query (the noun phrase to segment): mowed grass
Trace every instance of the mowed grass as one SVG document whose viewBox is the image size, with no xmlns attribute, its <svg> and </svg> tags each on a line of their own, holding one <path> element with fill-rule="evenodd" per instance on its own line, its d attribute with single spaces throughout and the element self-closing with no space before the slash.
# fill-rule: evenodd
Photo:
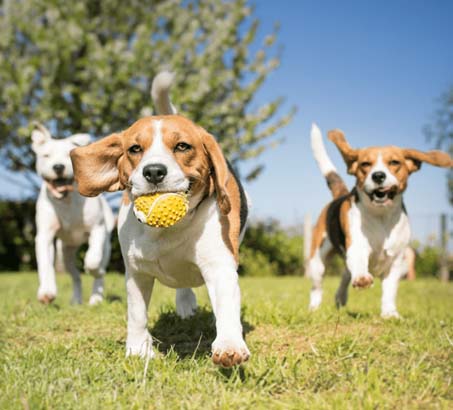
<svg viewBox="0 0 453 410">
<path fill-rule="evenodd" d="M 59 295 L 54 306 L 42 306 L 36 300 L 37 274 L 0 274 L 0 409 L 7 409 L 249 409 L 358 409 L 453 408 L 453 285 L 427 279 L 401 283 L 398 305 L 404 320 L 382 320 L 379 315 L 380 284 L 367 291 L 351 291 L 348 307 L 338 312 L 333 305 L 333 295 L 339 278 L 326 279 L 324 304 L 317 313 L 307 311 L 309 284 L 305 278 L 241 278 L 244 329 L 252 357 L 245 366 L 231 371 L 214 367 L 209 356 L 210 346 L 215 334 L 213 318 L 205 289 L 196 290 L 201 308 L 194 318 L 182 321 L 174 313 L 174 291 L 157 284 L 152 297 L 149 326 L 155 339 L 156 358 L 147 363 L 137 358 L 125 358 L 126 306 L 123 275 L 107 275 L 107 300 L 97 307 L 69 305 L 71 286 L 68 275 L 58 275 Z M 84 276 L 85 303 L 88 297 L 91 278 Z"/>
</svg>

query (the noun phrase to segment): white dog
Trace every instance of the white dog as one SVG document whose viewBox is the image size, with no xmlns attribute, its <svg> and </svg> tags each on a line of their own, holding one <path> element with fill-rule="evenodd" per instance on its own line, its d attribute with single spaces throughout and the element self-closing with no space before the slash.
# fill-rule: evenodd
<svg viewBox="0 0 453 410">
<path fill-rule="evenodd" d="M 358 149 L 352 149 L 340 130 L 329 131 L 329 138 L 338 148 L 346 162 L 348 173 L 356 177 L 356 186 L 349 192 L 328 156 L 323 143 L 321 133 L 317 126 L 313 125 L 311 136 L 313 153 L 335 199 L 324 208 L 314 229 L 310 257 L 307 267 L 313 285 L 310 296 L 310 309 L 316 309 L 320 305 L 322 297 L 321 283 L 324 272 L 325 260 L 330 253 L 336 251 L 344 256 L 347 268 L 336 295 L 337 306 L 346 305 L 349 281 L 355 288 L 367 288 L 373 284 L 373 275 L 383 277 L 381 317 L 399 317 L 396 305 L 396 298 L 398 283 L 402 275 L 408 271 L 407 249 L 410 238 L 410 227 L 403 201 L 403 194 L 407 186 L 409 176 L 420 169 L 422 161 L 440 167 L 452 167 L 453 162 L 448 154 L 440 151 L 423 152 L 413 149 L 405 149 L 394 146 L 373 147 Z"/>
<path fill-rule="evenodd" d="M 227 367 L 239 364 L 247 360 L 250 354 L 243 338 L 240 316 L 240 293 L 237 271 L 240 236 L 244 231 L 248 208 L 246 197 L 239 181 L 227 163 L 215 138 L 203 129 L 184 117 L 176 115 L 167 95 L 171 78 L 166 72 L 155 79 L 152 92 L 157 109 L 167 115 L 141 118 L 126 130 L 109 136 L 85 147 L 75 148 L 71 153 L 78 188 L 83 195 L 94 196 L 104 191 L 126 189 L 119 215 L 118 227 L 121 249 L 125 264 L 128 307 L 126 354 L 152 357 L 152 339 L 147 328 L 147 310 L 155 279 L 168 286 L 176 289 L 177 314 L 183 318 L 191 316 L 197 307 L 195 296 L 190 288 L 206 284 L 216 319 L 217 336 L 212 347 L 214 363 Z M 134 215 L 132 202 L 136 197 L 155 192 L 189 192 L 189 213 L 179 222 L 170 228 L 154 228 L 140 223 Z"/>
<path fill-rule="evenodd" d="M 86 134 L 76 134 L 64 139 L 52 139 L 49 131 L 40 124 L 35 124 L 36 128 L 32 134 L 32 148 L 37 157 L 36 164 L 37 173 L 44 179 L 36 205 L 36 216 L 37 234 L 35 243 L 39 277 L 38 300 L 46 304 L 52 302 L 57 294 L 54 264 L 55 254 L 55 238 L 61 239 L 63 259 L 67 271 L 71 274 L 73 282 L 73 303 L 82 303 L 82 295 L 80 273 L 76 266 L 76 252 L 81 245 L 88 241 L 89 245 L 84 262 L 85 270 L 93 275 L 95 279 L 89 303 L 94 304 L 103 300 L 104 275 L 110 256 L 110 236 L 115 223 L 113 214 L 104 197 L 88 198 L 83 197 L 74 189 L 73 178 L 73 169 L 69 154 L 74 147 L 89 144 L 90 136 Z"/>
</svg>

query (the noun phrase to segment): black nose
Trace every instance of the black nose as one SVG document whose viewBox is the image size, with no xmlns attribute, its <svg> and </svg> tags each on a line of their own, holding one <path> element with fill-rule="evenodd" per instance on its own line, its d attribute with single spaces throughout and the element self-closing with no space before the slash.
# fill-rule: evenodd
<svg viewBox="0 0 453 410">
<path fill-rule="evenodd" d="M 372 175 L 372 180 L 376 183 L 381 184 L 386 178 L 386 174 L 383 172 L 381 171 L 377 171 L 379 172 L 374 172 Z"/>
<path fill-rule="evenodd" d="M 53 164 L 53 169 L 58 176 L 62 175 L 64 171 L 65 167 L 63 164 L 55 164 L 54 166 Z"/>
<path fill-rule="evenodd" d="M 143 169 L 143 175 L 144 177 L 148 182 L 156 184 L 162 182 L 165 177 L 167 174 L 167 169 L 165 165 L 161 164 L 152 164 L 145 166 Z"/>
</svg>

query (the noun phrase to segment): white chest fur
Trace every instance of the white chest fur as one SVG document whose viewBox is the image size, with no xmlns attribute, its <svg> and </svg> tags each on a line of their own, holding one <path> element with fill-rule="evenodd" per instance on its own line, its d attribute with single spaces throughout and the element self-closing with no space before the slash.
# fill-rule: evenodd
<svg viewBox="0 0 453 410">
<path fill-rule="evenodd" d="M 122 206 L 119 215 L 118 228 L 120 243 L 127 270 L 132 273 L 143 273 L 151 275 L 167 286 L 177 288 L 201 286 L 204 282 L 200 269 L 206 253 L 213 255 L 218 254 L 219 264 L 223 259 L 229 265 L 234 264 L 233 256 L 224 243 L 222 237 L 222 229 L 219 219 L 219 213 L 214 198 L 208 198 L 199 206 L 193 214 L 189 214 L 178 224 L 169 228 L 153 228 L 138 222 L 132 210 L 132 204 Z"/>
<path fill-rule="evenodd" d="M 368 270 L 374 275 L 387 275 L 394 260 L 405 251 L 410 239 L 410 227 L 408 218 L 406 214 L 403 210 L 401 202 L 396 202 L 392 208 L 384 211 L 374 212 L 360 202 L 353 203 L 348 213 L 348 217 L 352 242 L 357 249 L 361 249 L 369 254 Z"/>
</svg>

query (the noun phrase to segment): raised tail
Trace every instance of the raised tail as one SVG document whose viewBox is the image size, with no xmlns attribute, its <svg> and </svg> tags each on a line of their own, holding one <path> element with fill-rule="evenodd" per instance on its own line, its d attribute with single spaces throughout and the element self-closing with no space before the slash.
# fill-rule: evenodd
<svg viewBox="0 0 453 410">
<path fill-rule="evenodd" d="M 151 95 L 157 115 L 167 115 L 178 114 L 176 109 L 171 102 L 169 92 L 174 78 L 174 74 L 167 71 L 163 71 L 157 74 L 152 83 L 151 91 Z"/>
<path fill-rule="evenodd" d="M 314 157 L 322 173 L 326 179 L 327 184 L 333 195 L 334 199 L 347 194 L 349 192 L 344 182 L 327 154 L 323 141 L 321 132 L 317 125 L 313 123 L 311 131 L 311 145 Z"/>
</svg>

